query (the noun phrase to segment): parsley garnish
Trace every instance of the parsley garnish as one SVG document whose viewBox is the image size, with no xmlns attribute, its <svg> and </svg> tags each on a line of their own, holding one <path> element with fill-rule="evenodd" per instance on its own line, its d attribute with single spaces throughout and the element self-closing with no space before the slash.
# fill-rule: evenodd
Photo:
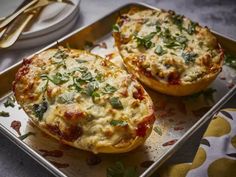
<svg viewBox="0 0 236 177">
<path fill-rule="evenodd" d="M 103 82 L 104 80 L 104 78 L 103 74 L 99 73 L 95 76 L 96 80 L 100 81 L 98 82 Z"/>
<path fill-rule="evenodd" d="M 13 107 L 16 105 L 14 105 L 15 99 L 14 97 L 13 97 L 8 97 L 6 101 L 4 102 L 4 106 L 6 107 L 10 107 L 8 106 Z"/>
<path fill-rule="evenodd" d="M 28 136 L 35 135 L 35 133 L 31 132 L 29 132 L 25 134 L 18 137 L 20 140 L 23 140 L 27 138 Z"/>
<path fill-rule="evenodd" d="M 2 111 L 0 113 L 1 118 L 2 117 L 9 117 L 10 115 L 8 112 Z"/>
<path fill-rule="evenodd" d="M 92 80 L 93 80 L 93 76 L 92 76 L 91 72 L 85 72 L 87 73 L 83 73 L 81 77 L 81 80 L 88 82 Z"/>
<path fill-rule="evenodd" d="M 33 110 L 35 115 L 39 120 L 40 121 L 41 121 L 45 112 L 46 112 L 48 108 L 48 104 L 44 99 L 43 102 L 39 104 L 34 104 L 33 106 Z"/>
<path fill-rule="evenodd" d="M 114 24 L 116 25 L 113 25 L 112 30 L 113 28 L 113 32 L 119 32 L 119 28 L 120 28 L 118 24 Z"/>
<path fill-rule="evenodd" d="M 118 89 L 116 88 L 115 87 L 110 85 L 111 84 L 106 84 L 106 85 L 103 90 L 103 93 L 113 93 Z"/>
<path fill-rule="evenodd" d="M 125 126 L 126 126 L 129 124 L 125 121 L 121 120 L 112 120 L 110 123 L 110 125 L 115 126 L 122 126 L 120 127 Z"/>
<path fill-rule="evenodd" d="M 65 104 L 73 103 L 74 98 L 75 94 L 76 93 L 71 92 L 67 92 L 69 93 L 65 93 L 60 95 L 59 96 L 57 100 L 58 103 L 64 104 L 67 103 Z"/>
<path fill-rule="evenodd" d="M 55 58 L 58 60 L 54 60 L 53 64 L 57 64 L 57 68 L 61 67 L 62 65 L 65 69 L 66 67 L 65 59 L 69 56 L 69 55 L 64 52 L 63 50 L 59 49 L 58 50 L 54 55 L 53 58 Z"/>
<path fill-rule="evenodd" d="M 113 108 L 118 109 L 123 109 L 123 106 L 121 102 L 118 97 L 112 97 L 112 99 L 111 97 L 109 101 Z"/>
<path fill-rule="evenodd" d="M 78 92 L 82 90 L 81 84 L 86 82 L 84 82 L 84 81 L 79 78 L 73 78 L 73 80 L 74 84 L 69 86 L 70 88 L 75 87 Z"/>
<path fill-rule="evenodd" d="M 229 54 L 226 53 L 224 56 L 224 63 L 228 66 L 232 67 L 232 68 L 236 69 L 236 56 Z"/>
<path fill-rule="evenodd" d="M 67 82 L 68 80 L 69 82 L 69 75 L 66 73 L 63 74 L 59 73 L 54 74 L 56 75 L 49 76 L 45 74 L 43 74 L 40 76 L 43 80 L 47 80 L 46 79 L 50 81 L 56 85 L 60 85 Z M 46 87 L 47 85 L 49 83 L 46 83 Z"/>
<path fill-rule="evenodd" d="M 163 41 L 165 44 L 164 46 L 168 48 L 174 48 L 180 46 L 180 44 L 176 42 L 175 38 L 172 36 L 171 35 L 169 29 L 166 28 L 161 34 L 161 36 L 163 40 Z"/>
<path fill-rule="evenodd" d="M 159 23 L 156 23 L 156 31 L 157 33 L 161 32 L 161 28 Z"/>
<path fill-rule="evenodd" d="M 142 46 L 146 48 L 147 49 L 154 47 L 155 44 L 151 42 L 151 39 L 155 36 L 157 32 L 153 32 L 147 35 L 148 36 L 141 37 L 135 36 L 135 38 L 137 42 L 138 46 Z"/>
<path fill-rule="evenodd" d="M 91 96 L 93 95 L 93 92 L 99 88 L 98 82 L 97 81 L 93 81 L 89 83 L 88 83 L 84 91 L 86 94 L 86 95 Z"/>
<path fill-rule="evenodd" d="M 107 177 L 137 177 L 137 172 L 135 168 L 136 167 L 131 167 L 125 168 L 124 164 L 122 162 L 118 161 L 115 164 L 110 167 L 107 168 Z"/>
<path fill-rule="evenodd" d="M 173 15 L 172 18 L 173 23 L 177 26 L 180 31 L 182 31 L 183 27 L 182 24 L 183 26 L 183 16 L 181 15 Z"/>
<path fill-rule="evenodd" d="M 80 59 L 76 59 L 76 62 L 79 63 L 84 63 L 88 62 L 88 61 Z"/>
<path fill-rule="evenodd" d="M 190 24 L 189 22 L 187 30 L 188 34 L 192 35 L 195 31 L 195 29 L 197 25 L 197 23 L 190 21 Z"/>
<path fill-rule="evenodd" d="M 181 44 L 184 44 L 189 40 L 184 36 L 178 36 L 174 39 L 177 39 L 175 40 Z"/>
<path fill-rule="evenodd" d="M 50 76 L 52 77 L 48 77 L 48 79 L 56 85 L 60 85 L 68 81 L 69 79 L 69 75 L 66 73 L 63 74 L 59 73 L 55 73 L 57 74 Z"/>
<path fill-rule="evenodd" d="M 155 53 L 159 55 L 162 55 L 167 53 L 167 51 L 165 50 L 163 50 L 162 46 L 158 45 L 157 46 L 155 50 Z"/>
<path fill-rule="evenodd" d="M 186 64 L 188 64 L 194 62 L 196 57 L 198 56 L 198 54 L 193 52 L 188 52 L 184 53 L 184 51 L 181 55 L 184 59 Z"/>
<path fill-rule="evenodd" d="M 152 129 L 161 136 L 162 136 L 162 131 L 160 127 L 156 126 Z"/>
<path fill-rule="evenodd" d="M 93 103 L 94 101 L 95 103 L 96 98 L 99 98 L 100 96 L 100 94 L 94 91 L 91 96 L 92 96 Z"/>
</svg>

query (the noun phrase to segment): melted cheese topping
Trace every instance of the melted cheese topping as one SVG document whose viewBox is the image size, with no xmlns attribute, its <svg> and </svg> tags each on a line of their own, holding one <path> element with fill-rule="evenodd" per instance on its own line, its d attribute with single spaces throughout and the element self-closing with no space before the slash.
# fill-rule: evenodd
<svg viewBox="0 0 236 177">
<path fill-rule="evenodd" d="M 173 11 L 166 12 L 159 10 L 131 10 L 130 12 L 121 16 L 118 20 L 113 34 L 121 54 L 126 62 L 130 63 L 137 71 L 137 69 L 145 75 L 163 83 L 174 84 L 190 84 L 198 81 L 211 74 L 217 73 L 221 70 L 222 56 L 222 51 L 218 44 L 217 40 L 211 33 L 208 28 L 204 28 L 188 19 L 183 16 L 177 15 Z"/>
<path fill-rule="evenodd" d="M 17 100 L 23 108 L 38 125 L 60 139 L 69 142 L 73 142 L 73 146 L 84 149 L 96 152 L 98 147 L 109 146 L 115 146 L 132 140 L 139 136 L 138 129 L 144 122 L 146 130 L 152 127 L 153 120 L 145 123 L 147 117 L 153 118 L 152 101 L 141 85 L 129 74 L 124 70 L 116 66 L 110 62 L 99 57 L 82 51 L 70 50 L 60 48 L 46 51 L 39 54 L 26 63 L 18 72 L 15 83 L 15 93 Z"/>
</svg>

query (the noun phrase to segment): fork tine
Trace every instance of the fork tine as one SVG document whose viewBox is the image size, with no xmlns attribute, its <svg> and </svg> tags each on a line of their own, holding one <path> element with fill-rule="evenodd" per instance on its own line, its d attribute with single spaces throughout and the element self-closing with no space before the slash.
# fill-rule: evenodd
<svg viewBox="0 0 236 177">
<path fill-rule="evenodd" d="M 54 2 L 58 2 L 74 5 L 74 3 L 70 0 L 39 0 L 37 4 L 36 4 L 32 7 L 31 7 L 24 11 L 26 13 L 34 10 L 41 7 L 47 6 L 47 5 L 52 3 Z"/>
</svg>

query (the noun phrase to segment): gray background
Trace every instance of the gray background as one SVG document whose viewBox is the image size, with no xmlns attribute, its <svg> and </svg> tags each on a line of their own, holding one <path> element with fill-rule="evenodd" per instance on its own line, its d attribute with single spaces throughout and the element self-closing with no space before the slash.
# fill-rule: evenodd
<svg viewBox="0 0 236 177">
<path fill-rule="evenodd" d="M 144 0 L 135 2 L 144 2 L 159 8 L 175 10 L 178 14 L 183 14 L 193 20 L 198 22 L 202 25 L 207 26 L 212 29 L 236 40 L 236 0 L 164 0 Z M 52 176 L 49 172 L 32 159 L 15 145 L 12 143 L 1 134 L 0 135 L 0 177 L 47 177 Z M 115 0 L 82 0 L 80 13 L 78 13 L 78 20 L 75 29 L 93 22 L 120 6 L 126 3 L 135 1 Z M 168 163 L 175 162 L 185 162 L 191 160 L 197 147 L 202 134 L 206 126 L 200 129 L 174 156 Z M 15 63 L 22 58 L 18 57 L 13 60 L 8 59 L 0 60 L 0 71 Z M 11 52 L 18 56 L 26 56 L 41 48 L 33 48 L 29 50 L 21 50 L 13 51 Z M 236 107 L 236 95 L 235 97 L 224 107 Z M 4 2 L 7 0 L 0 0 L 1 10 L 4 6 Z M 3 59 L 5 52 L 0 50 L 0 58 Z M 1 16 L 9 12 L 0 11 L 0 16 Z M 12 3 L 11 6 L 16 8 L 16 4 Z"/>
</svg>

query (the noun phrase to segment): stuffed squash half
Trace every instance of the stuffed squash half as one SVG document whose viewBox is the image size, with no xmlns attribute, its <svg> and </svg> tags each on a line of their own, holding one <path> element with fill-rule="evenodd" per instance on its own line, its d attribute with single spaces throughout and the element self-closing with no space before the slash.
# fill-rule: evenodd
<svg viewBox="0 0 236 177">
<path fill-rule="evenodd" d="M 168 95 L 180 96 L 189 95 L 200 91 L 206 88 L 216 77 L 222 68 L 223 60 L 223 51 L 214 35 L 210 31 L 207 27 L 203 27 L 183 16 L 175 14 L 173 11 L 153 10 L 143 10 L 135 8 L 126 13 L 121 15 L 117 21 L 113 28 L 113 35 L 115 39 L 115 42 L 129 72 L 134 74 L 139 80 L 151 88 Z"/>
<path fill-rule="evenodd" d="M 81 50 L 68 49 L 60 47 L 57 49 L 50 49 L 36 55 L 30 59 L 23 62 L 23 66 L 17 72 L 13 88 L 16 99 L 35 124 L 43 131 L 55 138 L 67 144 L 80 149 L 91 151 L 95 153 L 118 153 L 130 151 L 143 143 L 150 134 L 155 117 L 154 118 L 153 104 L 149 96 L 139 82 L 130 74 L 106 60 L 100 57 Z"/>
</svg>

